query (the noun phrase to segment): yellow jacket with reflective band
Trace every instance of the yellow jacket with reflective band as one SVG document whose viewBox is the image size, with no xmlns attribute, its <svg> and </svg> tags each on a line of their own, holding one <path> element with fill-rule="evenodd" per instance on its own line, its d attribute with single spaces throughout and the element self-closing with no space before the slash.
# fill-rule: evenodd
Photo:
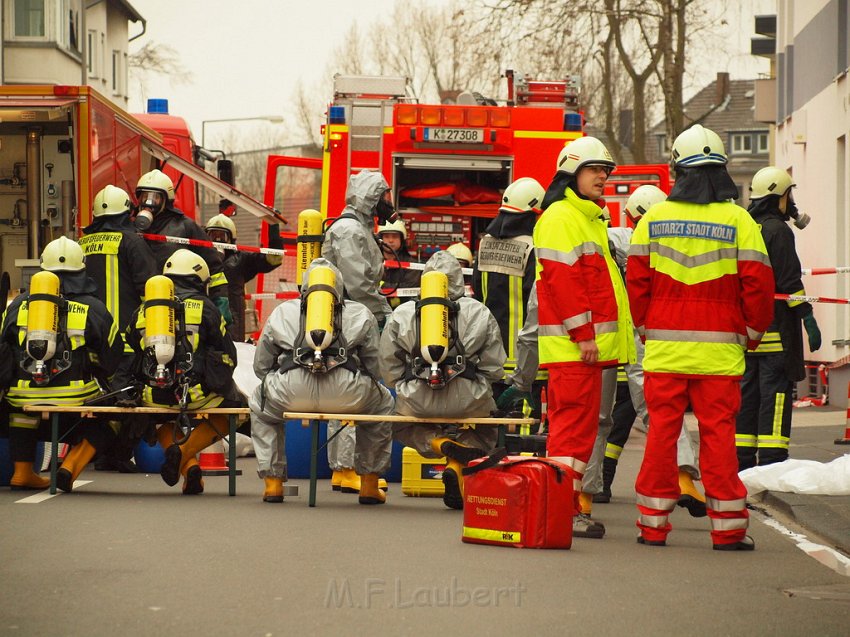
<svg viewBox="0 0 850 637">
<path fill-rule="evenodd" d="M 622 278 L 609 249 L 606 223 L 600 219 L 601 209 L 595 202 L 583 199 L 567 187 L 564 199 L 549 206 L 535 226 L 534 242 L 537 259 L 536 271 L 538 302 L 538 345 L 541 367 L 582 364 L 578 342 L 595 338 L 599 353 L 599 365 L 608 366 L 635 361 L 635 348 L 627 298 Z"/>
</svg>

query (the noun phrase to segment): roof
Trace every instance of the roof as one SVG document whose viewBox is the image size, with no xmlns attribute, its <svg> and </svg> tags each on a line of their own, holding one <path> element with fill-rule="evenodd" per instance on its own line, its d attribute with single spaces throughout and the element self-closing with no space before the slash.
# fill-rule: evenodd
<svg viewBox="0 0 850 637">
<path fill-rule="evenodd" d="M 118 7 L 126 13 L 129 19 L 133 22 L 139 22 L 137 21 L 145 22 L 144 17 L 126 0 L 111 0 L 111 4 L 112 4 Z"/>
</svg>

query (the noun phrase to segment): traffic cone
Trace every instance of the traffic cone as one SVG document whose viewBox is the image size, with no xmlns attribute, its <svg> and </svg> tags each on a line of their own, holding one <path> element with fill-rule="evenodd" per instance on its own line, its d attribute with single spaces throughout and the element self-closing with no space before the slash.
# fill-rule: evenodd
<svg viewBox="0 0 850 637">
<path fill-rule="evenodd" d="M 841 445 L 850 445 L 850 383 L 848 383 L 848 407 L 846 413 L 846 417 L 845 430 L 843 438 L 839 438 L 834 441 L 834 444 Z"/>
<path fill-rule="evenodd" d="M 199 462 L 203 475 L 207 476 L 222 475 L 229 475 L 229 470 L 225 458 L 224 446 L 221 439 L 220 439 L 200 452 L 199 457 Z"/>
</svg>

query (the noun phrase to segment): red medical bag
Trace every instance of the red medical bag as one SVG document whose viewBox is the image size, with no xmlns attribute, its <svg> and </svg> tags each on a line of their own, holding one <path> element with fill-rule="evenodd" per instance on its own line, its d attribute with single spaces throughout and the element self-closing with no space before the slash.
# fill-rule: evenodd
<svg viewBox="0 0 850 637">
<path fill-rule="evenodd" d="M 574 504 L 573 481 L 577 476 L 571 468 L 556 461 L 545 458 L 518 456 L 507 456 L 503 449 L 489 457 L 471 462 L 464 470 L 464 515 L 462 541 L 466 542 L 530 548 L 556 548 L 569 549 L 571 545 Z"/>
</svg>

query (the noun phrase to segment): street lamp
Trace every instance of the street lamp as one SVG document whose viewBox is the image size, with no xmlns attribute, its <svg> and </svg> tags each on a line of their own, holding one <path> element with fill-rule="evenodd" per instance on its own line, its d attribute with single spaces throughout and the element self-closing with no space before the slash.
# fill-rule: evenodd
<svg viewBox="0 0 850 637">
<path fill-rule="evenodd" d="M 266 121 L 272 123 L 284 123 L 284 117 L 277 115 L 270 115 L 268 116 L 244 117 L 207 120 L 202 121 L 202 130 L 201 147 L 205 148 L 205 131 L 207 123 L 239 122 L 246 121 Z"/>
</svg>

